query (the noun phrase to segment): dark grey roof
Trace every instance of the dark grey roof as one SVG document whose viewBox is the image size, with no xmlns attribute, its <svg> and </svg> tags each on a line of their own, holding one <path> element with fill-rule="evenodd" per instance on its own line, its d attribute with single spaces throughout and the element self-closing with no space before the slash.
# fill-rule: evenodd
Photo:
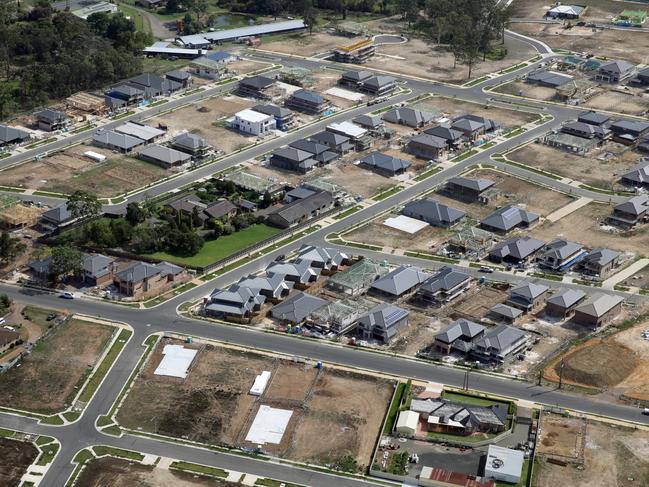
<svg viewBox="0 0 649 487">
<path fill-rule="evenodd" d="M 191 159 L 191 155 L 172 148 L 156 144 L 152 144 L 144 148 L 140 153 L 140 155 L 163 162 L 167 164 L 173 164 L 187 161 Z"/>
<path fill-rule="evenodd" d="M 140 145 L 144 144 L 144 140 L 125 134 L 121 134 L 117 132 L 109 130 L 100 130 L 93 136 L 93 140 L 99 143 L 112 146 L 124 150 L 129 150 Z"/>
<path fill-rule="evenodd" d="M 311 262 L 305 261 L 287 262 L 281 261 L 279 262 L 274 262 L 267 266 L 266 271 L 267 275 L 270 277 L 277 275 L 288 277 L 297 278 L 300 283 L 309 283 L 313 277 L 319 276 L 321 269 L 311 266 Z"/>
<path fill-rule="evenodd" d="M 571 121 L 564 124 L 561 129 L 563 132 L 577 134 L 579 135 L 584 134 L 592 136 L 603 136 L 610 133 L 610 130 L 599 126 L 580 121 Z"/>
<path fill-rule="evenodd" d="M 290 98 L 295 100 L 299 100 L 307 103 L 316 105 L 320 105 L 326 102 L 324 97 L 318 93 L 311 91 L 302 89 L 296 91 L 292 94 Z"/>
<path fill-rule="evenodd" d="M 350 70 L 343 73 L 342 77 L 353 81 L 360 82 L 372 77 L 373 76 L 371 72 L 363 70 Z"/>
<path fill-rule="evenodd" d="M 421 291 L 434 294 L 439 291 L 448 291 L 457 287 L 457 286 L 470 280 L 470 276 L 462 272 L 454 270 L 451 266 L 444 266 L 435 274 L 427 279 L 420 288 Z"/>
<path fill-rule="evenodd" d="M 461 318 L 450 324 L 448 328 L 444 331 L 435 335 L 434 339 L 450 344 L 462 336 L 472 338 L 478 335 L 484 331 L 485 327 L 472 321 Z"/>
<path fill-rule="evenodd" d="M 372 115 L 364 114 L 353 118 L 353 122 L 364 127 L 369 128 L 375 128 L 380 126 L 384 124 L 381 118 L 377 115 Z"/>
<path fill-rule="evenodd" d="M 379 89 L 384 87 L 395 83 L 396 79 L 391 76 L 372 76 L 364 81 L 363 84 L 364 87 L 369 87 L 373 89 Z"/>
<path fill-rule="evenodd" d="M 287 205 L 281 207 L 268 214 L 271 215 L 276 215 L 288 222 L 291 223 L 295 222 L 309 215 L 314 211 L 319 208 L 333 204 L 333 196 L 328 192 L 324 191 L 320 191 L 309 197 L 295 201 Z"/>
<path fill-rule="evenodd" d="M 299 292 L 271 309 L 271 313 L 274 318 L 281 320 L 285 320 L 294 323 L 300 323 L 313 312 L 329 303 L 327 300 L 303 292 Z"/>
<path fill-rule="evenodd" d="M 476 346 L 480 346 L 486 349 L 493 349 L 498 353 L 506 350 L 526 335 L 522 330 L 506 325 L 500 325 L 486 334 L 476 342 Z"/>
<path fill-rule="evenodd" d="M 420 145 L 432 147 L 438 149 L 445 148 L 447 144 L 446 139 L 433 135 L 423 133 L 415 136 L 411 138 L 408 144 L 412 143 L 416 143 Z"/>
<path fill-rule="evenodd" d="M 52 260 L 52 256 L 42 259 L 33 261 L 28 263 L 28 266 L 30 269 L 38 274 L 49 274 L 49 271 Z"/>
<path fill-rule="evenodd" d="M 12 143 L 18 141 L 22 141 L 30 138 L 30 134 L 28 132 L 11 127 L 4 125 L 0 125 L 0 143 L 4 144 L 8 143 Z"/>
<path fill-rule="evenodd" d="M 624 301 L 624 298 L 616 295 L 606 294 L 598 294 L 588 299 L 588 300 L 576 308 L 575 311 L 594 317 L 599 318 Z"/>
<path fill-rule="evenodd" d="M 63 223 L 72 219 L 73 217 L 71 213 L 67 207 L 67 202 L 60 205 L 47 211 L 42 214 L 42 218 L 53 222 L 58 224 Z"/>
<path fill-rule="evenodd" d="M 499 259 L 503 259 L 508 256 L 520 260 L 524 259 L 540 249 L 545 243 L 541 241 L 528 236 L 524 237 L 515 237 L 499 243 L 492 248 L 490 252 L 490 256 L 498 257 Z"/>
<path fill-rule="evenodd" d="M 112 88 L 108 92 L 108 94 L 113 96 L 116 95 L 125 95 L 130 98 L 131 97 L 145 94 L 143 90 L 129 85 L 123 84 Z"/>
<path fill-rule="evenodd" d="M 574 77 L 567 75 L 543 70 L 539 71 L 532 72 L 527 75 L 527 80 L 530 81 L 540 82 L 553 87 L 558 87 L 563 85 L 573 80 Z"/>
<path fill-rule="evenodd" d="M 573 289 L 567 288 L 569 289 L 562 289 L 556 294 L 547 299 L 547 303 L 567 309 L 580 301 L 586 297 L 586 295 L 582 290 Z"/>
<path fill-rule="evenodd" d="M 173 79 L 187 80 L 191 78 L 191 74 L 189 72 L 185 71 L 175 70 L 173 70 L 166 73 L 165 74 L 166 77 L 175 78 Z"/>
<path fill-rule="evenodd" d="M 300 139 L 289 144 L 289 147 L 303 151 L 308 152 L 314 155 L 319 155 L 329 150 L 329 147 L 323 144 L 320 144 L 316 142 L 305 139 Z"/>
<path fill-rule="evenodd" d="M 628 181 L 630 181 L 636 184 L 649 184 L 649 160 L 642 160 L 644 161 L 634 167 L 628 172 L 623 175 L 622 178 Z"/>
<path fill-rule="evenodd" d="M 371 286 L 371 288 L 395 296 L 399 296 L 425 281 L 430 276 L 418 267 L 412 266 L 402 266 L 377 279 Z"/>
<path fill-rule="evenodd" d="M 234 204 L 227 200 L 220 200 L 210 204 L 203 210 L 205 214 L 212 218 L 219 219 L 229 214 L 237 208 Z"/>
<path fill-rule="evenodd" d="M 273 151 L 273 155 L 285 159 L 299 163 L 307 160 L 312 158 L 313 154 L 309 152 L 295 148 L 291 147 L 283 147 L 285 148 L 280 148 Z"/>
<path fill-rule="evenodd" d="M 36 118 L 40 121 L 43 121 L 49 123 L 60 123 L 66 121 L 68 118 L 64 112 L 57 110 L 47 108 L 35 113 Z"/>
<path fill-rule="evenodd" d="M 573 255 L 583 249 L 583 245 L 563 239 L 555 239 L 547 244 L 542 248 L 540 253 L 542 257 L 553 257 L 558 260 L 563 260 Z"/>
<path fill-rule="evenodd" d="M 394 123 L 401 123 L 413 127 L 417 127 L 423 124 L 429 123 L 434 117 L 432 114 L 408 107 L 403 107 L 399 108 L 396 108 L 389 110 L 382 115 L 383 120 Z"/>
<path fill-rule="evenodd" d="M 649 196 L 642 194 L 644 195 L 637 195 L 630 198 L 626 201 L 615 206 L 615 210 L 621 212 L 637 216 L 641 215 L 649 210 Z"/>
<path fill-rule="evenodd" d="M 624 60 L 614 60 L 601 64 L 599 70 L 602 71 L 608 71 L 622 74 L 627 72 L 635 68 L 634 65 Z"/>
<path fill-rule="evenodd" d="M 349 137 L 344 136 L 336 133 L 326 131 L 322 131 L 315 134 L 309 137 L 309 139 L 324 144 L 337 146 L 341 146 L 350 140 Z"/>
<path fill-rule="evenodd" d="M 149 73 L 144 73 L 130 79 L 129 82 L 138 85 L 159 91 L 173 91 L 180 88 L 181 84 L 177 82 L 163 78 L 157 74 Z"/>
<path fill-rule="evenodd" d="M 257 76 L 248 77 L 240 81 L 240 84 L 251 87 L 258 90 L 267 88 L 275 83 L 275 80 L 264 76 L 257 75 Z"/>
<path fill-rule="evenodd" d="M 449 125 L 443 124 L 428 129 L 424 131 L 424 133 L 442 138 L 448 141 L 455 141 L 460 139 L 463 135 L 463 133 L 450 127 Z"/>
<path fill-rule="evenodd" d="M 407 203 L 402 211 L 404 215 L 417 219 L 423 220 L 433 225 L 442 226 L 451 225 L 463 218 L 466 213 L 460 210 L 440 203 L 430 198 L 425 198 Z"/>
<path fill-rule="evenodd" d="M 637 133 L 642 133 L 649 129 L 649 122 L 634 120 L 621 119 L 616 121 L 611 124 L 610 129 L 618 133 L 626 132 Z"/>
<path fill-rule="evenodd" d="M 536 221 L 539 219 L 539 215 L 522 209 L 512 205 L 507 205 L 497 210 L 481 221 L 483 225 L 505 231 L 508 231 L 523 223 L 527 223 L 528 224 Z"/>
<path fill-rule="evenodd" d="M 448 180 L 448 182 L 458 186 L 464 187 L 468 189 L 481 192 L 493 186 L 496 183 L 492 180 L 484 178 L 453 177 Z"/>
<path fill-rule="evenodd" d="M 297 199 L 302 199 L 313 195 L 316 191 L 300 186 L 299 186 L 287 192 L 285 196 L 288 198 Z"/>
<path fill-rule="evenodd" d="M 606 123 L 610 120 L 609 116 L 603 113 L 599 113 L 591 110 L 592 111 L 588 111 L 580 113 L 578 117 L 578 121 L 594 125 L 602 125 Z"/>
<path fill-rule="evenodd" d="M 510 319 L 514 319 L 521 315 L 524 312 L 520 309 L 500 303 L 493 306 L 489 311 L 493 313 Z"/>
<path fill-rule="evenodd" d="M 142 262 L 137 262 L 131 266 L 117 273 L 116 275 L 121 281 L 126 282 L 138 283 L 147 278 L 162 274 L 162 276 L 178 274 L 182 272 L 183 268 L 167 262 L 161 262 L 157 264 L 153 264 Z"/>
<path fill-rule="evenodd" d="M 455 121 L 464 120 L 469 120 L 477 122 L 483 125 L 486 131 L 494 130 L 500 127 L 500 125 L 497 121 L 483 117 L 478 115 L 470 114 L 466 114 L 460 116 L 455 119 Z"/>
<path fill-rule="evenodd" d="M 619 258 L 621 254 L 618 252 L 610 249 L 604 248 L 598 248 L 593 250 L 581 261 L 585 264 L 593 264 L 601 266 L 604 266 L 615 260 Z"/>
<path fill-rule="evenodd" d="M 330 268 L 333 266 L 337 266 L 349 259 L 349 255 L 337 249 L 321 247 L 312 245 L 303 245 L 299 250 L 295 261 L 307 261 L 311 263 L 316 262 L 322 264 L 323 268 Z"/>
<path fill-rule="evenodd" d="M 195 134 L 189 133 L 177 135 L 173 140 L 174 146 L 179 147 L 186 148 L 190 150 L 193 150 L 210 147 L 209 146 L 208 142 L 203 138 Z"/>
<path fill-rule="evenodd" d="M 369 154 L 360 160 L 366 165 L 390 172 L 396 173 L 396 172 L 407 169 L 412 165 L 410 161 L 404 160 L 375 151 Z"/>
<path fill-rule="evenodd" d="M 366 324 L 371 328 L 377 326 L 382 329 L 389 330 L 398 322 L 409 316 L 409 311 L 388 303 L 382 303 L 373 308 L 359 319 L 359 322 Z"/>
<path fill-rule="evenodd" d="M 109 265 L 115 261 L 115 259 L 101 254 L 84 254 L 83 258 L 82 267 L 84 272 L 96 278 L 106 274 L 108 271 L 107 269 Z"/>
<path fill-rule="evenodd" d="M 525 283 L 511 290 L 511 296 L 519 296 L 527 300 L 533 300 L 540 296 L 549 290 L 548 286 L 529 282 L 531 283 Z"/>
<path fill-rule="evenodd" d="M 270 104 L 261 104 L 253 107 L 252 110 L 261 113 L 268 115 L 271 115 L 275 117 L 282 118 L 286 117 L 292 114 L 291 110 L 285 107 L 282 107 Z"/>
</svg>

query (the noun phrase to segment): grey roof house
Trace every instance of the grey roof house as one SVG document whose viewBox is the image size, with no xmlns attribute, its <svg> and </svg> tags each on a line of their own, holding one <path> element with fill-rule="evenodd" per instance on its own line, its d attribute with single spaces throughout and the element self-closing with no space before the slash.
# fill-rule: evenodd
<svg viewBox="0 0 649 487">
<path fill-rule="evenodd" d="M 504 234 L 516 228 L 527 228 L 532 226 L 539 221 L 539 215 L 525 210 L 516 206 L 511 205 L 507 205 L 495 211 L 480 222 L 480 226 L 485 229 L 495 233 Z"/>
<path fill-rule="evenodd" d="M 541 267 L 562 272 L 579 262 L 586 254 L 582 245 L 578 243 L 573 242 L 563 239 L 555 239 L 541 248 L 537 255 L 537 260 Z"/>
<path fill-rule="evenodd" d="M 204 138 L 192 133 L 185 133 L 177 136 L 173 139 L 172 144 L 173 148 L 182 152 L 190 154 L 193 158 L 202 158 L 206 156 L 211 149 L 211 145 Z"/>
<path fill-rule="evenodd" d="M 574 312 L 573 321 L 579 324 L 595 328 L 601 327 L 614 319 L 621 311 L 623 300 L 625 299 L 617 295 L 605 294 L 598 294 L 590 298 L 582 304 L 575 308 Z"/>
<path fill-rule="evenodd" d="M 451 227 L 460 222 L 465 215 L 465 212 L 440 203 L 430 198 L 426 198 L 418 200 L 412 201 L 406 204 L 401 213 L 406 216 L 426 222 L 433 226 L 447 228 Z"/>
<path fill-rule="evenodd" d="M 302 323 L 311 313 L 328 304 L 327 300 L 308 294 L 302 292 L 298 292 L 283 302 L 274 306 L 271 310 L 272 317 L 283 322 L 298 324 Z"/>
<path fill-rule="evenodd" d="M 632 197 L 625 201 L 615 206 L 613 213 L 609 216 L 607 221 L 616 226 L 626 229 L 628 229 L 645 220 L 649 214 L 649 197 L 643 193 Z"/>
<path fill-rule="evenodd" d="M 522 310 L 506 304 L 500 303 L 493 306 L 489 311 L 488 316 L 497 322 L 503 322 L 511 324 L 519 317 L 524 314 Z"/>
<path fill-rule="evenodd" d="M 605 278 L 610 275 L 615 268 L 619 265 L 621 259 L 621 255 L 619 252 L 605 248 L 597 248 L 588 253 L 580 262 L 580 270 L 586 274 L 598 277 L 601 279 Z"/>
<path fill-rule="evenodd" d="M 270 163 L 275 166 L 284 169 L 296 172 L 303 173 L 303 174 L 311 170 L 318 165 L 318 161 L 314 157 L 312 153 L 292 147 L 285 147 L 274 150 L 270 159 Z"/>
<path fill-rule="evenodd" d="M 394 298 L 398 297 L 410 291 L 422 283 L 430 276 L 418 267 L 412 266 L 402 266 L 386 274 L 373 282 L 370 288 L 370 292 L 383 296 Z"/>
<path fill-rule="evenodd" d="M 139 157 L 140 159 L 168 168 L 181 165 L 191 161 L 191 155 L 166 146 L 155 144 L 153 144 L 146 147 L 140 152 Z"/>
<path fill-rule="evenodd" d="M 287 228 L 319 215 L 333 207 L 334 203 L 333 197 L 329 192 L 323 191 L 319 191 L 308 197 L 294 201 L 275 210 L 267 215 L 267 221 L 272 224 L 283 228 Z"/>
<path fill-rule="evenodd" d="M 643 158 L 642 162 L 641 162 L 626 173 L 622 175 L 621 179 L 624 184 L 636 187 L 649 187 L 649 160 Z"/>
<path fill-rule="evenodd" d="M 401 107 L 389 110 L 382 114 L 382 119 L 387 122 L 405 125 L 414 128 L 419 128 L 433 121 L 435 115 L 426 112 L 408 107 Z"/>
<path fill-rule="evenodd" d="M 93 141 L 96 145 L 113 150 L 117 150 L 124 153 L 130 152 L 137 147 L 141 146 L 146 142 L 141 139 L 125 134 L 121 134 L 114 131 L 100 129 L 93 136 Z"/>
<path fill-rule="evenodd" d="M 526 348 L 527 344 L 527 336 L 522 330 L 506 325 L 501 325 L 489 331 L 481 338 L 476 341 L 472 350 L 471 355 L 480 360 L 488 362 L 503 363 Z"/>
<path fill-rule="evenodd" d="M 547 299 L 546 304 L 545 313 L 551 316 L 562 318 L 564 318 L 572 314 L 573 310 L 586 298 L 586 294 L 583 291 L 569 288 L 561 290 Z"/>
<path fill-rule="evenodd" d="M 259 294 L 258 290 L 253 289 L 236 285 L 232 285 L 227 290 L 215 290 L 211 295 L 207 303 L 203 308 L 203 313 L 208 316 L 219 318 L 247 318 L 260 308 L 266 299 L 263 295 Z"/>
<path fill-rule="evenodd" d="M 2 147 L 21 143 L 29 140 L 31 136 L 28 132 L 4 125 L 0 124 L 0 147 Z"/>
<path fill-rule="evenodd" d="M 461 295 L 471 286 L 472 282 L 471 277 L 467 274 L 455 270 L 449 266 L 444 266 L 435 274 L 426 279 L 418 289 L 416 295 L 417 300 L 427 303 L 439 305 L 447 303 Z"/>
<path fill-rule="evenodd" d="M 60 205 L 49 210 L 45 212 L 41 215 L 41 223 L 49 226 L 60 227 L 72 222 L 74 218 L 72 214 L 67 207 L 67 202 Z"/>
<path fill-rule="evenodd" d="M 293 289 L 294 283 L 290 281 L 285 280 L 283 275 L 279 274 L 274 274 L 273 276 L 263 275 L 259 276 L 251 275 L 250 276 L 241 278 L 237 284 L 241 288 L 247 287 L 264 296 L 269 300 L 279 301 L 286 296 Z"/>
<path fill-rule="evenodd" d="M 301 246 L 295 259 L 296 262 L 305 261 L 309 262 L 311 267 L 316 267 L 325 270 L 336 270 L 342 265 L 350 263 L 350 256 L 347 254 L 337 249 L 331 248 L 321 247 L 313 245 L 303 245 Z"/>
<path fill-rule="evenodd" d="M 547 286 L 530 282 L 519 286 L 510 291 L 510 296 L 506 303 L 506 304 L 519 309 L 525 312 L 533 312 L 540 308 L 545 303 L 545 299 L 549 289 Z"/>
<path fill-rule="evenodd" d="M 502 262 L 517 263 L 525 261 L 531 257 L 531 256 L 544 246 L 544 242 L 525 235 L 524 237 L 515 237 L 496 244 L 489 252 L 489 259 L 496 262 Z"/>
<path fill-rule="evenodd" d="M 453 351 L 457 351 L 461 353 L 468 353 L 473 346 L 473 342 L 483 337 L 486 329 L 483 325 L 478 324 L 472 321 L 461 318 L 451 323 L 445 331 L 438 333 L 434 336 L 434 347 L 439 351 L 447 354 Z"/>
<path fill-rule="evenodd" d="M 266 267 L 266 273 L 270 278 L 274 278 L 275 275 L 279 275 L 283 277 L 284 280 L 293 282 L 294 284 L 304 286 L 316 281 L 320 275 L 321 269 L 316 267 L 312 267 L 308 261 L 296 262 L 287 262 L 281 261 L 279 262 L 274 262 Z"/>
<path fill-rule="evenodd" d="M 392 176 L 403 173 L 411 167 L 411 161 L 406 160 L 387 155 L 377 151 L 374 151 L 361 159 L 361 164 L 379 173 L 384 174 L 388 176 Z"/>
<path fill-rule="evenodd" d="M 409 313 L 408 311 L 388 303 L 382 303 L 373 308 L 359 319 L 357 324 L 358 330 L 362 338 L 367 340 L 374 339 L 378 340 L 384 343 L 389 343 L 402 327 L 407 325 Z"/>
<path fill-rule="evenodd" d="M 636 66 L 624 60 L 612 60 L 601 65 L 595 78 L 596 80 L 609 83 L 618 83 L 632 77 L 636 71 Z"/>
<path fill-rule="evenodd" d="M 422 133 L 411 138 L 406 145 L 405 150 L 411 154 L 419 158 L 433 160 L 438 160 L 445 156 L 448 148 L 446 139 L 433 135 Z"/>
</svg>

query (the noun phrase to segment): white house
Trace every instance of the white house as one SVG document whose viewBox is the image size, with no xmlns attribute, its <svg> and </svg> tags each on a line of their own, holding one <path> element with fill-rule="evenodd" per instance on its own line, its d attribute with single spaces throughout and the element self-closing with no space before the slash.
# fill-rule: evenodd
<svg viewBox="0 0 649 487">
<path fill-rule="evenodd" d="M 276 129 L 276 120 L 274 116 L 265 114 L 249 109 L 245 109 L 235 114 L 235 115 L 232 125 L 240 131 L 244 133 L 255 135 L 262 135 Z"/>
</svg>

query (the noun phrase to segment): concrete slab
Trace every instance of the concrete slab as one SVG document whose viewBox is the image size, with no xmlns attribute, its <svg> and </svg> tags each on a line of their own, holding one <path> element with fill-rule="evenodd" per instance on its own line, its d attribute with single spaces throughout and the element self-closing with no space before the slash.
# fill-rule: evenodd
<svg viewBox="0 0 649 487">
<path fill-rule="evenodd" d="M 585 197 L 581 197 L 576 200 L 558 209 L 546 217 L 546 219 L 552 222 L 555 222 L 592 202 L 593 200 L 590 198 Z"/>
</svg>

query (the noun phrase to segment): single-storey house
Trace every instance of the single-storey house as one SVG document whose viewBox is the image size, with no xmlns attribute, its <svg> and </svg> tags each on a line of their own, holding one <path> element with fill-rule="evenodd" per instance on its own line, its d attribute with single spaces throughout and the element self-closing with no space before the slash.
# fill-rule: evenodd
<svg viewBox="0 0 649 487">
<path fill-rule="evenodd" d="M 434 120 L 434 115 L 426 112 L 408 107 L 402 107 L 389 110 L 382 114 L 382 119 L 387 122 L 404 125 L 414 128 L 420 128 L 428 124 Z"/>
<path fill-rule="evenodd" d="M 412 163 L 407 160 L 398 158 L 376 151 L 374 151 L 361 159 L 361 164 L 371 169 L 380 174 L 383 174 L 387 176 L 392 176 L 403 173 L 411 167 Z"/>
<path fill-rule="evenodd" d="M 328 147 L 332 151 L 340 155 L 346 154 L 355 149 L 354 146 L 348 137 L 328 131 L 321 131 L 309 137 L 310 140 Z"/>
<path fill-rule="evenodd" d="M 144 148 L 139 154 L 140 159 L 168 168 L 181 165 L 191 161 L 191 155 L 187 153 L 179 151 L 175 149 L 157 144 L 153 144 Z"/>
<path fill-rule="evenodd" d="M 328 164 L 338 158 L 339 154 L 330 150 L 328 146 L 311 140 L 301 139 L 290 143 L 288 147 L 294 149 L 305 152 L 310 153 L 315 161 L 320 165 Z"/>
<path fill-rule="evenodd" d="M 266 267 L 266 274 L 271 278 L 277 275 L 282 276 L 284 280 L 294 283 L 297 287 L 306 287 L 307 285 L 316 281 L 320 275 L 321 269 L 312 266 L 308 261 L 296 262 L 290 262 L 280 261 L 278 262 L 274 262 Z"/>
<path fill-rule="evenodd" d="M 241 319 L 248 318 L 254 313 L 260 310 L 261 306 L 265 303 L 266 299 L 258 290 L 246 287 L 241 287 L 235 284 L 224 290 L 216 289 L 210 296 L 207 303 L 203 307 L 203 313 L 207 316 L 223 319 L 228 318 L 234 318 Z"/>
<path fill-rule="evenodd" d="M 396 298 L 410 291 L 428 279 L 429 275 L 418 267 L 412 266 L 402 266 L 384 275 L 372 283 L 370 287 L 370 292 L 376 295 L 392 298 Z"/>
<path fill-rule="evenodd" d="M 574 20 L 578 19 L 583 13 L 587 6 L 575 5 L 563 5 L 558 3 L 558 4 L 551 8 L 546 12 L 546 17 L 554 19 L 561 19 Z"/>
<path fill-rule="evenodd" d="M 514 323 L 515 320 L 522 315 L 523 315 L 523 311 L 518 308 L 513 307 L 506 304 L 499 303 L 495 305 L 489 310 L 488 317 L 498 322 L 502 322 L 510 324 Z"/>
<path fill-rule="evenodd" d="M 129 135 L 123 134 L 110 130 L 102 130 L 97 131 L 93 136 L 93 143 L 98 146 L 107 148 L 111 150 L 116 150 L 123 153 L 131 152 L 132 150 L 145 144 L 144 140 Z"/>
<path fill-rule="evenodd" d="M 298 292 L 281 303 L 274 306 L 271 310 L 272 317 L 285 323 L 298 324 L 302 323 L 311 313 L 328 304 L 328 300 L 302 292 Z"/>
<path fill-rule="evenodd" d="M 499 234 L 505 234 L 516 228 L 528 228 L 539 222 L 539 215 L 528 211 L 513 205 L 507 205 L 495 211 L 480 222 L 480 226 L 484 229 Z"/>
<path fill-rule="evenodd" d="M 426 198 L 412 201 L 406 204 L 401 213 L 406 216 L 429 223 L 431 226 L 449 228 L 460 222 L 466 216 L 465 212 L 440 203 L 430 198 Z"/>
<path fill-rule="evenodd" d="M 28 132 L 5 125 L 0 124 L 0 148 L 20 144 L 30 139 L 32 137 Z"/>
<path fill-rule="evenodd" d="M 333 196 L 328 192 L 324 191 L 319 191 L 308 197 L 283 206 L 273 211 L 267 215 L 267 221 L 272 224 L 283 228 L 287 228 L 303 222 L 320 214 L 332 208 L 334 204 Z"/>
</svg>

